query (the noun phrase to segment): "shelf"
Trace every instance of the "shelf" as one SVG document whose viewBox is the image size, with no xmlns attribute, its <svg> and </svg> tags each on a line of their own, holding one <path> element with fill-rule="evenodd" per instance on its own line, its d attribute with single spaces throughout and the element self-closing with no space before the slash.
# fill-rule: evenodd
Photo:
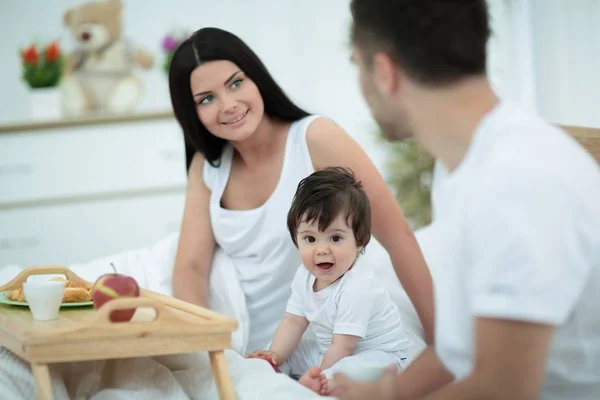
<svg viewBox="0 0 600 400">
<path fill-rule="evenodd" d="M 161 119 L 174 118 L 172 110 L 163 110 L 161 111 L 143 111 L 124 114 L 92 114 L 85 116 L 73 118 L 65 118 L 53 120 L 27 121 L 3 124 L 0 124 L 0 134 L 4 134 L 28 131 L 36 131 L 67 127 L 73 127 L 89 125 L 96 125 L 122 123 L 130 122 L 147 121 Z"/>
</svg>

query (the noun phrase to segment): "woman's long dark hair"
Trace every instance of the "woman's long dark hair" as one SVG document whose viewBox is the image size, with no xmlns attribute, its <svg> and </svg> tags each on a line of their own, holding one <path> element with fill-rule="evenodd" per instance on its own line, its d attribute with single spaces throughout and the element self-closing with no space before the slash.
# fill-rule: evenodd
<svg viewBox="0 0 600 400">
<path fill-rule="evenodd" d="M 242 70 L 257 86 L 264 102 L 264 112 L 268 115 L 279 120 L 292 122 L 300 119 L 310 114 L 294 104 L 274 80 L 258 56 L 237 36 L 229 32 L 216 28 L 203 28 L 197 31 L 181 44 L 173 55 L 169 71 L 169 84 L 171 100 L 174 113 L 184 133 L 186 152 L 186 168 L 189 169 L 194 154 L 199 151 L 211 165 L 218 166 L 223 149 L 227 141 L 212 134 L 205 128 L 197 116 L 196 105 L 191 92 L 190 76 L 193 70 L 203 63 L 212 61 L 225 60 L 232 62 Z"/>
</svg>

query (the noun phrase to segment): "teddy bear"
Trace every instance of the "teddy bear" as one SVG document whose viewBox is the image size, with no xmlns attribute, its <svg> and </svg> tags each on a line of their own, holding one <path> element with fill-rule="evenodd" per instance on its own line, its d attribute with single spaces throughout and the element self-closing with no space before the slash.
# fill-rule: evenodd
<svg viewBox="0 0 600 400">
<path fill-rule="evenodd" d="M 63 22 L 76 42 L 76 51 L 67 56 L 64 75 L 61 81 L 61 96 L 63 111 L 66 116 L 76 116 L 92 111 L 123 113 L 133 111 L 143 93 L 143 83 L 135 74 L 136 67 L 151 69 L 154 63 L 153 55 L 141 49 L 134 48 L 132 44 L 122 38 L 121 12 L 122 8 L 121 0 L 89 1 L 64 12 Z"/>
</svg>

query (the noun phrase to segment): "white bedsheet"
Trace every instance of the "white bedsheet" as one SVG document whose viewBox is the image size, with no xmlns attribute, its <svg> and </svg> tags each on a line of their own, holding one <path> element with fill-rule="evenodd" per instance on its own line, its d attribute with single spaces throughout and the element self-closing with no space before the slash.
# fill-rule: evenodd
<svg viewBox="0 0 600 400">
<path fill-rule="evenodd" d="M 218 400 L 217 392 L 206 353 L 199 353 L 187 355 L 57 364 L 50 367 L 55 400 L 69 399 L 78 400 L 88 399 L 95 400 L 182 400 L 187 399 Z M 238 400 L 293 399 L 324 399 L 283 374 L 276 374 L 268 364 L 260 360 L 246 360 L 233 351 L 227 351 L 226 354 L 230 373 Z M 35 388 L 30 369 L 25 363 L 3 348 L 0 348 L 0 400 L 36 399 Z"/>
<path fill-rule="evenodd" d="M 161 399 L 218 399 L 206 352 L 186 355 L 62 364 L 51 367 L 55 399 Z M 235 318 L 240 326 L 233 336 L 233 350 L 226 352 L 229 367 L 238 399 L 301 399 L 322 398 L 283 374 L 275 374 L 268 364 L 260 360 L 246 360 L 238 354 L 245 354 L 248 335 L 248 317 L 245 305 L 245 300 L 238 282 L 234 266 L 225 262 L 218 264 L 227 266 L 211 272 L 210 308 Z M 151 247 L 132 250 L 68 267 L 82 277 L 92 282 L 101 275 L 111 271 L 110 262 L 114 263 L 118 272 L 133 276 L 142 287 L 171 296 L 171 273 L 178 238 L 178 234 L 172 234 Z M 365 256 L 377 271 L 377 275 L 401 310 L 404 323 L 413 342 L 411 361 L 423 349 L 422 330 L 413 307 L 397 279 L 387 255 L 378 243 L 370 244 Z M 0 349 L 0 399 L 35 398 L 33 380 L 28 365 L 3 348 Z M 20 266 L 5 266 L 0 268 L 0 284 L 8 281 L 21 271 Z M 426 229 L 416 234 L 426 254 L 430 235 Z M 217 250 L 215 257 L 226 257 Z"/>
</svg>

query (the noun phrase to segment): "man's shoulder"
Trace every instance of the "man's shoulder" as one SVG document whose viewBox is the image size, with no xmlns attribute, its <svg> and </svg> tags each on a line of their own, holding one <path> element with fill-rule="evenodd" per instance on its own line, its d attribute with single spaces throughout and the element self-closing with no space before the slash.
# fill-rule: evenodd
<svg viewBox="0 0 600 400">
<path fill-rule="evenodd" d="M 497 235 L 523 235 L 525 231 L 545 236 L 545 229 L 560 230 L 562 236 L 585 238 L 598 244 L 598 240 L 590 237 L 589 232 L 600 230 L 600 167 L 577 145 L 559 133 L 556 137 L 548 139 L 551 143 L 537 147 L 528 139 L 521 142 L 521 147 L 510 153 L 499 145 L 496 153 L 481 170 L 477 187 L 472 188 L 473 192 L 465 209 L 472 226 L 486 231 L 491 226 L 502 226 L 501 220 L 509 223 L 514 229 L 505 229 Z M 552 130 L 546 132 L 553 136 Z"/>
<path fill-rule="evenodd" d="M 493 148 L 479 171 L 480 178 L 487 182 L 486 186 L 493 190 L 497 187 L 539 193 L 539 190 L 545 190 L 547 194 L 579 196 L 582 192 L 592 196 L 600 196 L 600 166 L 583 146 L 563 130 L 538 118 L 530 117 L 506 125 L 496 136 Z"/>
</svg>

